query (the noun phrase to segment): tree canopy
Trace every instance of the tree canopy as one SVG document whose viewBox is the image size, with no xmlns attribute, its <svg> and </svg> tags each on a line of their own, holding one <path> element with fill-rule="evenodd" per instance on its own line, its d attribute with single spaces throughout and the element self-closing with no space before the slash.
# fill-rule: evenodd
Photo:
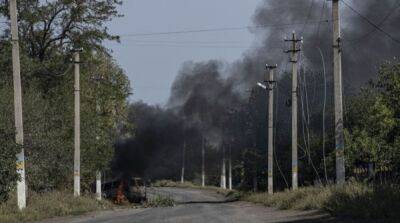
<svg viewBox="0 0 400 223">
<path fill-rule="evenodd" d="M 24 146 L 26 153 L 26 177 L 29 188 L 38 191 L 59 188 L 63 189 L 71 187 L 73 178 L 73 160 L 74 80 L 71 48 L 80 46 L 83 50 L 81 57 L 81 119 L 82 187 L 86 191 L 94 179 L 97 170 L 106 171 L 113 156 L 115 141 L 123 136 L 132 125 L 126 122 L 126 109 L 131 90 L 129 81 L 125 73 L 111 56 L 103 44 L 104 40 L 118 40 L 118 37 L 109 33 L 106 23 L 115 17 L 119 16 L 117 8 L 121 1 L 113 0 L 63 0 L 45 1 L 19 0 L 18 4 L 21 53 L 21 72 L 23 92 L 23 108 L 25 140 Z M 0 37 L 0 102 L 0 143 L 0 170 L 0 199 L 5 198 L 17 178 L 15 171 L 15 154 L 18 149 L 14 143 L 13 98 L 10 33 L 7 29 Z M 0 15 L 8 19 L 8 1 L 0 1 Z"/>
</svg>

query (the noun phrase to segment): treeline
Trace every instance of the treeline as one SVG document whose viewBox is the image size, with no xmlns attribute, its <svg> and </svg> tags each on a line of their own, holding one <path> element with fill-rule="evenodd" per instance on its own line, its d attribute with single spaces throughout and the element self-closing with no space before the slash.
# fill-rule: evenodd
<svg viewBox="0 0 400 223">
<path fill-rule="evenodd" d="M 23 92 L 23 112 L 26 164 L 26 177 L 28 188 L 35 191 L 45 191 L 57 189 L 63 190 L 71 188 L 73 183 L 74 85 L 73 66 L 71 48 L 82 48 L 81 61 L 81 160 L 82 188 L 87 191 L 95 178 L 96 170 L 106 171 L 113 156 L 115 141 L 133 126 L 126 123 L 127 99 L 131 91 L 129 81 L 124 72 L 109 54 L 103 44 L 105 40 L 118 40 L 118 36 L 114 36 L 107 32 L 106 22 L 119 15 L 117 11 L 118 1 L 44 1 L 21 0 L 18 2 L 21 57 L 21 72 Z M 0 44 L 0 182 L 0 202 L 5 200 L 13 188 L 18 177 L 15 172 L 15 155 L 19 149 L 15 142 L 13 86 L 10 33 L 7 27 L 1 35 Z M 0 1 L 0 17 L 9 18 L 8 1 Z"/>
</svg>

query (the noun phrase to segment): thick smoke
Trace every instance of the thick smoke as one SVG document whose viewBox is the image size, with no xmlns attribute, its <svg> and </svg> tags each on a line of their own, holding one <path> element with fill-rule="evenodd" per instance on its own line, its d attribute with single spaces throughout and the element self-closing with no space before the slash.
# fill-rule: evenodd
<svg viewBox="0 0 400 223">
<path fill-rule="evenodd" d="M 187 125 L 194 125 L 202 131 L 204 136 L 213 146 L 217 148 L 222 144 L 224 132 L 224 127 L 227 123 L 226 117 L 228 112 L 237 107 L 240 102 L 239 94 L 233 91 L 233 85 L 221 76 L 222 64 L 216 60 L 203 63 L 185 63 L 180 73 L 177 77 L 172 87 L 170 99 L 168 104 L 173 109 L 186 118 Z"/>
<path fill-rule="evenodd" d="M 292 30 L 304 38 L 300 60 L 301 70 L 300 74 L 301 128 L 302 147 L 301 158 L 305 160 L 303 165 L 311 164 L 307 160 L 307 136 L 310 137 L 310 126 L 320 132 L 322 119 L 323 81 L 321 50 L 326 66 L 327 92 L 327 113 L 331 112 L 332 100 L 332 55 L 331 1 L 303 0 L 264 0 L 255 11 L 253 21 L 256 28 L 251 30 L 263 46 L 257 49 L 249 49 L 242 58 L 231 64 L 212 60 L 199 63 L 188 62 L 183 65 L 173 84 L 170 97 L 166 108 L 152 107 L 139 102 L 131 106 L 135 117 L 131 119 L 136 125 L 136 137 L 117 148 L 117 170 L 138 174 L 144 174 L 153 178 L 178 178 L 183 140 L 191 147 L 187 159 L 191 160 L 187 171 L 193 178 L 200 170 L 200 154 L 203 138 L 207 141 L 207 148 L 214 152 L 214 158 L 219 156 L 218 152 L 221 147 L 229 145 L 235 148 L 235 157 L 240 157 L 241 151 L 247 147 L 265 148 L 266 102 L 266 92 L 255 88 L 255 83 L 264 80 L 266 75 L 265 64 L 279 64 L 278 78 L 277 115 L 277 145 L 284 148 L 277 152 L 288 157 L 290 116 L 290 76 L 284 72 L 290 69 L 289 56 L 282 52 L 290 47 L 283 42 L 284 36 L 290 37 Z M 400 45 L 372 26 L 342 3 L 341 7 L 343 34 L 343 69 L 345 94 L 355 91 L 375 75 L 380 64 L 386 61 L 393 61 L 399 55 Z M 346 0 L 348 4 L 380 27 L 394 38 L 400 39 L 400 12 L 398 0 L 388 0 L 378 1 L 374 0 L 352 1 Z M 327 125 L 331 132 L 332 117 L 327 115 Z M 254 100 L 249 100 L 251 88 Z M 217 168 L 219 164 L 217 160 L 213 165 Z M 133 164 L 141 161 L 141 166 Z M 291 167 L 281 167 L 286 170 Z"/>
<path fill-rule="evenodd" d="M 255 26 L 268 27 L 264 30 L 257 29 L 253 32 L 263 40 L 263 46 L 258 49 L 248 51 L 242 60 L 233 65 L 233 75 L 238 81 L 240 86 L 247 82 L 254 83 L 254 78 L 248 76 L 256 76 L 264 72 L 263 63 L 276 63 L 283 68 L 287 67 L 288 56 L 281 52 L 290 47 L 283 44 L 283 38 L 291 36 L 292 31 L 296 32 L 298 36 L 304 37 L 304 43 L 302 47 L 305 65 L 314 70 L 318 71 L 322 70 L 321 56 L 317 47 L 321 48 L 327 67 L 329 75 L 331 75 L 332 47 L 333 43 L 332 34 L 331 3 L 327 1 L 305 0 L 265 0 L 256 10 L 253 19 Z M 373 77 L 381 64 L 386 61 L 390 61 L 399 56 L 400 45 L 378 30 L 341 2 L 342 24 L 343 75 L 345 86 L 356 89 Z M 383 30 L 390 34 L 396 39 L 400 39 L 400 31 L 398 27 L 400 23 L 399 2 L 395 0 L 385 0 L 381 1 L 371 0 L 361 1 L 344 1 L 372 22 L 381 26 Z M 274 24 L 278 27 L 269 27 Z"/>
</svg>

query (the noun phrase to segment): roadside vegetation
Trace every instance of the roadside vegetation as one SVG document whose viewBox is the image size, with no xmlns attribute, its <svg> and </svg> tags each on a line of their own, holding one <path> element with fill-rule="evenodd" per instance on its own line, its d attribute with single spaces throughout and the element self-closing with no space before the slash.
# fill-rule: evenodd
<svg viewBox="0 0 400 223">
<path fill-rule="evenodd" d="M 114 145 L 117 139 L 124 136 L 124 131 L 131 128 L 125 121 L 126 111 L 130 89 L 130 84 L 127 76 L 103 45 L 103 41 L 117 38 L 106 31 L 104 23 L 118 16 L 117 8 L 120 4 L 116 1 L 67 1 L 42 1 L 20 0 L 18 4 L 19 18 L 21 61 L 21 74 L 23 94 L 24 144 L 26 159 L 26 174 L 29 190 L 37 192 L 60 190 L 69 190 L 72 186 L 73 178 L 74 124 L 74 80 L 71 48 L 82 48 L 80 77 L 81 83 L 81 154 L 82 159 L 81 172 L 82 176 L 81 183 L 82 190 L 88 191 L 96 176 L 96 170 L 109 171 L 114 152 Z M 11 44 L 8 27 L 0 36 L 0 166 L 0 202 L 6 202 L 10 193 L 14 189 L 18 177 L 15 166 L 16 154 L 21 149 L 15 143 L 15 138 L 12 63 L 11 64 Z M 0 1 L 0 17 L 8 18 L 8 1 Z M 38 24 L 47 24 L 47 28 Z"/>
<path fill-rule="evenodd" d="M 215 186 L 207 186 L 203 187 L 192 182 L 188 181 L 186 181 L 183 183 L 170 180 L 159 180 L 152 184 L 152 186 L 157 187 L 169 187 L 186 188 L 201 189 L 212 190 L 216 192 L 221 194 L 226 195 L 228 194 L 230 190 L 225 190 Z"/>
<path fill-rule="evenodd" d="M 223 195 L 230 201 L 233 200 L 237 200 L 240 196 L 240 192 L 235 190 L 223 189 L 219 187 L 213 186 L 204 186 L 206 187 L 201 186 L 189 181 L 186 181 L 183 183 L 170 180 L 158 180 L 152 184 L 152 186 L 157 187 L 170 187 L 185 188 L 189 188 L 206 190 L 210 190 Z"/>
<path fill-rule="evenodd" d="M 92 211 L 107 209 L 113 207 L 112 203 L 107 201 L 99 202 L 89 196 L 74 198 L 72 194 L 73 176 L 74 137 L 73 133 L 74 107 L 74 80 L 71 48 L 82 48 L 80 77 L 81 87 L 81 98 L 80 102 L 81 116 L 81 183 L 82 191 L 91 191 L 97 171 L 110 172 L 110 165 L 114 152 L 114 145 L 117 139 L 124 137 L 127 130 L 132 127 L 125 122 L 126 110 L 130 88 L 130 84 L 127 76 L 103 44 L 106 40 L 111 41 L 119 39 L 107 31 L 105 22 L 120 16 L 117 9 L 121 3 L 117 1 L 44 1 L 18 0 L 19 19 L 21 74 L 23 94 L 24 146 L 26 159 L 27 201 L 27 208 L 20 212 L 17 208 L 15 186 L 19 176 L 16 172 L 16 155 L 21 149 L 15 143 L 14 110 L 10 31 L 6 25 L 0 34 L 0 184 L 0 222 L 25 222 L 66 215 L 74 215 Z M 0 1 L 0 16 L 6 19 L 9 15 L 9 1 Z"/>
<path fill-rule="evenodd" d="M 78 215 L 90 212 L 111 209 L 115 207 L 112 202 L 105 200 L 101 201 L 97 201 L 94 197 L 88 196 L 74 197 L 71 192 L 56 192 L 40 193 L 30 192 L 27 208 L 22 211 L 18 210 L 16 202 L 16 196 L 11 196 L 7 202 L 0 204 L 0 223 L 8 223 L 31 222 L 51 218 L 63 216 Z"/>
<path fill-rule="evenodd" d="M 169 196 L 160 195 L 156 195 L 153 197 L 149 198 L 147 202 L 145 203 L 144 207 L 171 207 L 175 205 L 175 202 L 173 198 Z"/>
<path fill-rule="evenodd" d="M 243 194 L 241 200 L 265 205 L 271 207 L 276 207 L 280 209 L 309 210 L 319 210 L 327 212 L 334 216 L 338 217 L 351 218 L 359 220 L 382 221 L 386 221 L 390 222 L 400 218 L 400 188 L 397 186 L 381 186 L 373 187 L 362 183 L 350 182 L 343 186 L 309 187 L 300 188 L 296 191 L 288 191 L 280 192 L 270 195 L 267 193 L 251 193 Z"/>
</svg>

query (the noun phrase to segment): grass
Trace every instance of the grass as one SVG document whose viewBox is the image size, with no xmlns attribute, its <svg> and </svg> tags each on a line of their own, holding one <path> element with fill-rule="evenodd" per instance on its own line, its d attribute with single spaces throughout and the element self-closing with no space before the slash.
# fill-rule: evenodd
<svg viewBox="0 0 400 223">
<path fill-rule="evenodd" d="M 39 194 L 31 192 L 28 197 L 27 206 L 22 212 L 18 210 L 16 202 L 16 197 L 12 196 L 10 200 L 0 205 L 0 222 L 5 223 L 30 222 L 56 217 L 74 215 L 78 215 L 89 212 L 94 211 L 110 209 L 114 206 L 110 201 L 98 201 L 94 198 L 87 196 L 83 196 L 76 198 L 70 193 L 66 192 L 51 192 Z"/>
<path fill-rule="evenodd" d="M 302 188 L 296 191 L 287 191 L 276 193 L 272 195 L 265 193 L 254 193 L 244 194 L 241 198 L 241 200 L 262 204 L 266 206 L 275 207 L 282 209 L 309 210 L 320 210 L 325 211 L 334 216 L 356 219 L 361 219 L 373 221 L 376 220 L 394 221 L 400 219 L 400 190 L 399 186 L 381 186 L 375 189 L 365 184 L 354 182 L 350 182 L 343 186 L 311 187 Z"/>
<path fill-rule="evenodd" d="M 168 196 L 157 195 L 149 199 L 148 200 L 145 205 L 145 207 L 171 207 L 175 205 L 175 201 L 170 197 Z"/>
<path fill-rule="evenodd" d="M 171 187 L 188 188 L 195 188 L 200 187 L 200 186 L 188 181 L 185 181 L 184 183 L 168 180 L 160 180 L 153 183 L 152 186 L 157 187 Z"/>
<path fill-rule="evenodd" d="M 234 190 L 222 189 L 222 188 L 214 186 L 207 186 L 203 187 L 203 186 L 192 183 L 193 182 L 185 181 L 184 183 L 172 181 L 170 180 L 159 180 L 152 184 L 152 186 L 157 187 L 170 187 L 185 188 L 202 189 L 207 190 L 211 190 L 215 192 L 223 195 L 226 196 L 236 195 L 238 193 Z"/>
</svg>

